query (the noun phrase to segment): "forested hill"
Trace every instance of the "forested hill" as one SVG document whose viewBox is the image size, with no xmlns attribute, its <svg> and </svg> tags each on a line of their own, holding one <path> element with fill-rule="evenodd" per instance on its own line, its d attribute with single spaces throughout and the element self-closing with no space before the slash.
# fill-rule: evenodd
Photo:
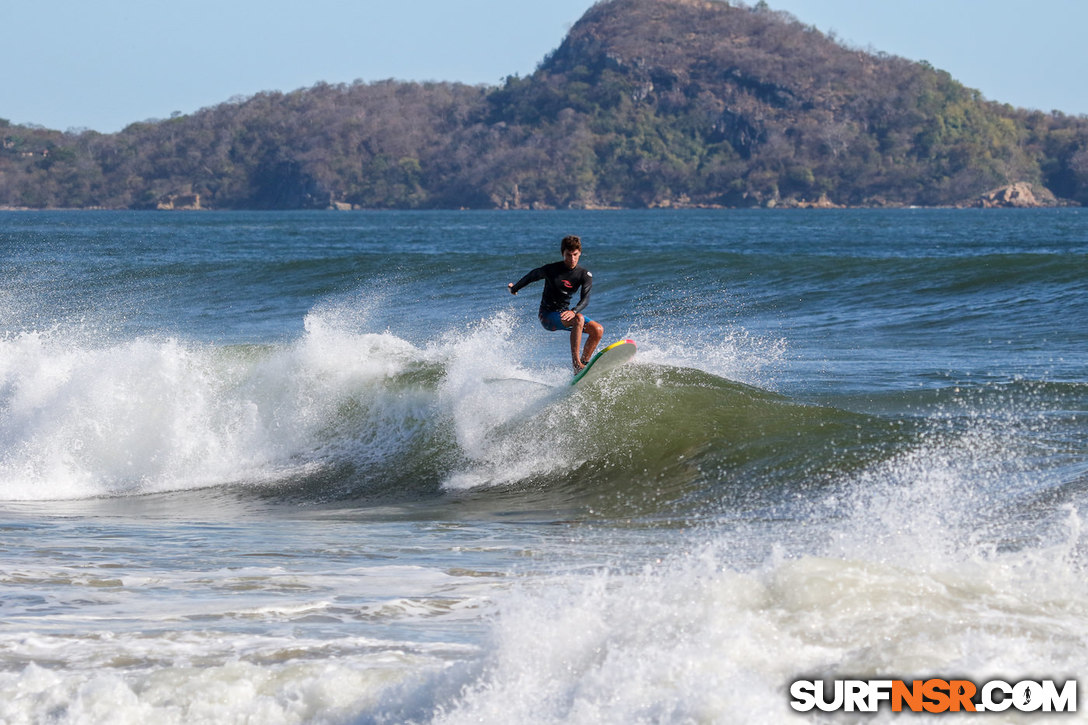
<svg viewBox="0 0 1088 725">
<path fill-rule="evenodd" d="M 846 47 L 785 13 L 715 0 L 611 0 L 594 5 L 530 77 L 511 77 L 497 88 L 448 83 L 322 84 L 288 93 L 269 92 L 164 120 L 133 124 L 118 134 L 61 132 L 0 122 L 0 206 L 142 208 L 198 206 L 206 208 L 522 208 L 801 205 L 815 202 L 845 205 L 949 205 L 965 202 L 995 187 L 1025 181 L 1067 200 L 1088 204 L 1088 118 L 1016 109 L 987 100 L 930 65 Z"/>
</svg>

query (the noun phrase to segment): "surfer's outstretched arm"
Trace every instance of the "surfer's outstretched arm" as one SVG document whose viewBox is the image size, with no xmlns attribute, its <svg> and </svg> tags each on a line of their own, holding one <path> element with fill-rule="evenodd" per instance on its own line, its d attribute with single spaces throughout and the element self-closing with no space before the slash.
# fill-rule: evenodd
<svg viewBox="0 0 1088 725">
<path fill-rule="evenodd" d="M 523 277 L 517 283 L 508 283 L 508 288 L 513 295 L 516 295 L 519 290 L 530 283 L 543 279 L 545 276 L 543 266 L 532 270 Z"/>
</svg>

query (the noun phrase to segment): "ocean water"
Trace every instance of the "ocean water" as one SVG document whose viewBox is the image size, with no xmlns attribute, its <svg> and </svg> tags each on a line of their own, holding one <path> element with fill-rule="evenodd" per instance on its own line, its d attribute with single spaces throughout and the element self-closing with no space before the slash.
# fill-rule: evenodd
<svg viewBox="0 0 1088 725">
<path fill-rule="evenodd" d="M 1088 212 L 1043 210 L 242 213 L 0 212 L 0 723 L 746 723 L 899 721 L 899 714 L 835 715 L 792 711 L 789 684 L 803 678 L 1085 679 L 1088 657 Z M 596 285 L 588 313 L 605 326 L 605 341 L 636 339 L 635 362 L 584 388 L 570 390 L 567 336 L 543 331 L 535 319 L 540 284 L 512 297 L 505 286 L 539 264 L 557 259 L 560 237 L 580 233 Z M 1085 705 L 1074 715 L 991 714 L 986 722 L 1088 721 Z"/>
</svg>

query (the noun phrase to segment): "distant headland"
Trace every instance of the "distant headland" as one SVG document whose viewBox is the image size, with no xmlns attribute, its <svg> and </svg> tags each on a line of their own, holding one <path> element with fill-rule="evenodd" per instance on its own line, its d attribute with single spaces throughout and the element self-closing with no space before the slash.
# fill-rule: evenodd
<svg viewBox="0 0 1088 725">
<path fill-rule="evenodd" d="M 266 92 L 167 119 L 135 123 L 116 134 L 58 131 L 0 121 L 0 208 L 213 209 L 416 209 L 439 208 L 537 209 L 777 207 L 794 208 L 944 206 L 1014 207 L 1088 204 L 1088 117 L 1019 109 L 989 100 L 926 63 L 850 48 L 764 3 L 750 6 L 716 0 L 606 0 L 593 6 L 529 77 L 510 76 L 497 87 L 391 81 L 310 87 L 286 93 Z"/>
</svg>

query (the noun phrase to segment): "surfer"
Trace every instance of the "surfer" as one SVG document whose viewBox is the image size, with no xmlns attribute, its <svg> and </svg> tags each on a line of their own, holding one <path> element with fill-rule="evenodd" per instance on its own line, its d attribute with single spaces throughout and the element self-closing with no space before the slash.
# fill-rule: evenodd
<svg viewBox="0 0 1088 725">
<path fill-rule="evenodd" d="M 588 305 L 592 286 L 592 273 L 578 264 L 581 253 L 581 242 L 578 236 L 568 235 L 561 240 L 562 261 L 554 262 L 532 270 L 517 282 L 508 284 L 509 291 L 515 295 L 522 287 L 539 280 L 545 280 L 538 316 L 543 327 L 550 331 L 569 330 L 572 360 L 575 374 L 588 363 L 603 335 L 603 326 L 583 315 L 582 310 Z M 570 309 L 570 302 L 575 290 L 580 288 L 580 297 L 576 306 Z M 584 348 L 580 351 L 583 333 L 589 335 Z"/>
</svg>

